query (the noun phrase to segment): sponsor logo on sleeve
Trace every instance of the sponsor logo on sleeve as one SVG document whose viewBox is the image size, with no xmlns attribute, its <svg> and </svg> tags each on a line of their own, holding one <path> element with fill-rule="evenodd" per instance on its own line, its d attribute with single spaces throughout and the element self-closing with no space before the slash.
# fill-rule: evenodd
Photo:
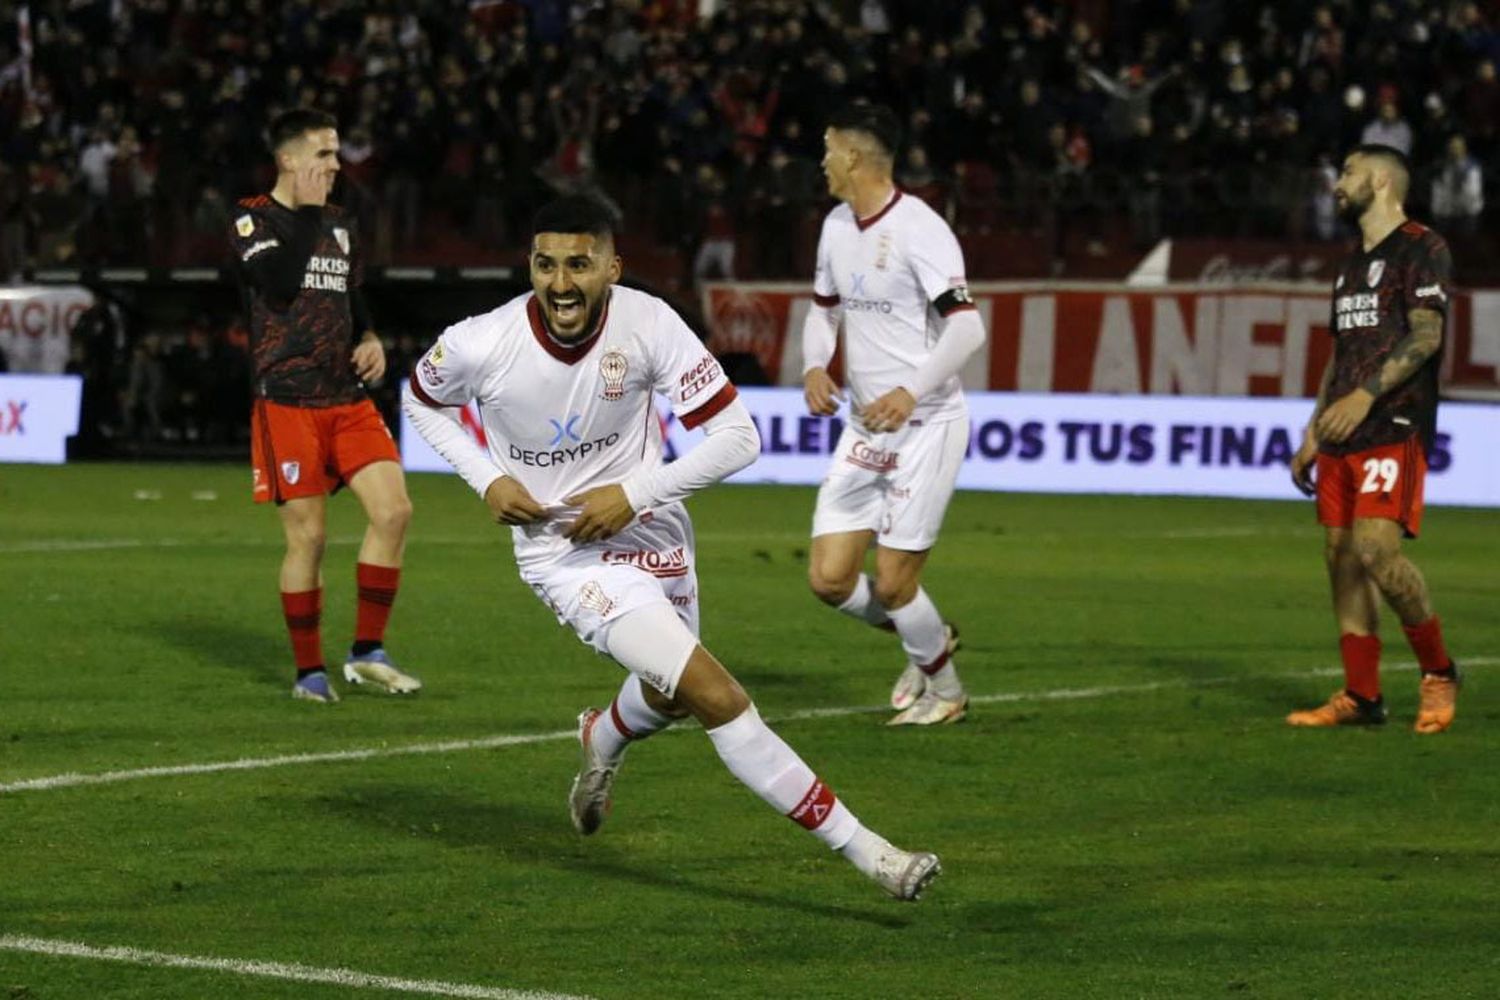
<svg viewBox="0 0 1500 1000">
<path fill-rule="evenodd" d="M 235 222 L 236 231 L 240 237 L 247 238 L 251 236 L 255 229 L 255 223 L 253 217 L 248 213 L 237 218 Z"/>
<path fill-rule="evenodd" d="M 418 373 L 420 381 L 424 384 L 433 387 L 441 386 L 445 380 L 440 368 L 444 358 L 443 344 L 439 340 L 421 359 L 418 364 Z"/>
<path fill-rule="evenodd" d="M 256 242 L 248 247 L 242 255 L 242 261 L 248 261 L 253 257 L 266 250 L 279 246 L 279 240 L 273 239 Z"/>
<path fill-rule="evenodd" d="M 1435 298 L 1443 302 L 1447 302 L 1447 295 L 1439 284 L 1432 284 L 1419 287 L 1414 291 L 1417 298 Z"/>
<path fill-rule="evenodd" d="M 706 353 L 693 368 L 681 375 L 679 381 L 679 403 L 685 403 L 713 384 L 720 378 L 722 370 L 718 361 L 711 353 Z"/>
</svg>

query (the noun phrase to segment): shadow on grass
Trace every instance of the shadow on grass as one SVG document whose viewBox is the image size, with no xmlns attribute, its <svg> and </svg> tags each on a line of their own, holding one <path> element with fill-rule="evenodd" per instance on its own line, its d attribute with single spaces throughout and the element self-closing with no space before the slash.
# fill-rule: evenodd
<svg viewBox="0 0 1500 1000">
<path fill-rule="evenodd" d="M 168 618 L 142 623 L 137 630 L 158 642 L 164 642 L 207 664 L 232 670 L 238 673 L 252 672 L 260 685 L 286 687 L 293 673 L 284 631 L 277 622 L 269 622 L 267 628 L 251 630 L 237 623 L 205 618 Z"/>
<path fill-rule="evenodd" d="M 743 887 L 712 884 L 698 878 L 663 870 L 659 860 L 632 852 L 632 861 L 622 861 L 617 845 L 605 843 L 586 844 L 569 826 L 560 801 L 558 810 L 543 813 L 515 802 L 477 799 L 410 786 L 373 785 L 319 797 L 316 803 L 343 820 L 379 828 L 388 833 L 429 838 L 457 848 L 489 848 L 519 862 L 558 868 L 610 880 L 736 904 L 792 911 L 819 918 L 854 921 L 894 930 L 904 929 L 913 922 L 907 916 L 823 903 Z M 829 878 L 858 878 L 839 863 L 830 864 Z M 818 846 L 809 842 L 808 851 Z"/>
</svg>

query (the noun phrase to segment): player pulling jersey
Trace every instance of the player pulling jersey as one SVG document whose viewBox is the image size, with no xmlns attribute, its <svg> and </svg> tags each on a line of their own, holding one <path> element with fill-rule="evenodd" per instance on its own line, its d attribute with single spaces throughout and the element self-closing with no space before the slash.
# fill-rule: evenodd
<svg viewBox="0 0 1500 1000">
<path fill-rule="evenodd" d="M 416 366 L 410 384 L 413 395 L 430 406 L 455 407 L 476 400 L 486 439 L 488 462 L 477 462 L 434 442 L 480 495 L 501 472 L 519 481 L 551 516 L 534 524 L 512 527 L 516 558 L 523 578 L 585 641 L 592 642 L 600 626 L 654 596 L 648 581 L 632 579 L 632 574 L 600 574 L 602 567 L 633 568 L 651 577 L 696 632 L 697 606 L 692 525 L 676 498 L 650 508 L 638 503 L 653 472 L 662 468 L 662 436 L 653 396 L 663 394 L 684 426 L 694 429 L 733 403 L 737 393 L 716 360 L 668 305 L 648 294 L 619 286 L 612 288 L 595 336 L 579 345 L 562 344 L 549 334 L 532 293 L 448 328 Z M 588 488 L 622 482 L 638 515 L 617 535 L 591 546 L 575 546 L 564 534 L 574 512 L 562 501 Z"/>
</svg>

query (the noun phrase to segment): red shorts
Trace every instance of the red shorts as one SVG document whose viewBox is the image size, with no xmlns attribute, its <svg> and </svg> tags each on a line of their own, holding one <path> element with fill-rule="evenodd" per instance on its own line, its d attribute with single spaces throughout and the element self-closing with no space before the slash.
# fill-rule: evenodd
<svg viewBox="0 0 1500 1000">
<path fill-rule="evenodd" d="M 1426 460 L 1419 438 L 1415 435 L 1403 442 L 1376 447 L 1342 456 L 1318 455 L 1316 470 L 1318 521 L 1326 527 L 1351 528 L 1355 519 L 1376 518 L 1398 521 L 1408 537 L 1417 537 L 1422 515 Z"/>
<path fill-rule="evenodd" d="M 327 407 L 296 407 L 258 398 L 253 403 L 251 429 L 254 502 L 284 501 L 334 492 L 364 466 L 381 460 L 400 461 L 399 452 L 384 421 L 370 399 Z"/>
</svg>

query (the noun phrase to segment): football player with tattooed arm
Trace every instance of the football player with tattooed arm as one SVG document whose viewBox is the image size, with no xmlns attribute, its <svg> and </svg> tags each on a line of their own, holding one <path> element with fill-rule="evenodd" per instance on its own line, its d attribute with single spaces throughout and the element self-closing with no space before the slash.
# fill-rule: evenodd
<svg viewBox="0 0 1500 1000">
<path fill-rule="evenodd" d="M 818 245 L 813 304 L 803 330 L 804 391 L 811 414 L 835 414 L 842 395 L 828 371 L 842 323 L 851 412 L 815 502 L 808 581 L 817 597 L 848 616 L 897 634 L 908 660 L 891 693 L 892 725 L 927 725 L 958 722 L 969 705 L 952 657 L 959 639 L 921 585 L 921 575 L 938 534 L 969 440 L 969 420 L 958 372 L 985 340 L 983 325 L 968 292 L 961 247 L 945 220 L 918 198 L 897 189 L 891 171 L 900 141 L 895 114 L 877 105 L 855 104 L 830 120 L 825 136 L 824 170 L 831 194 L 841 201 L 826 218 Z M 875 546 L 875 578 L 864 574 L 867 551 Z"/>
<path fill-rule="evenodd" d="M 322 565 L 328 495 L 347 484 L 363 506 L 369 522 L 356 561 L 357 610 L 354 642 L 344 663 L 345 680 L 397 694 L 416 692 L 421 682 L 397 669 L 384 649 L 384 633 L 396 594 L 411 507 L 395 442 L 364 387 L 385 375 L 385 355 L 362 294 L 361 248 L 351 219 L 328 200 L 339 165 L 336 120 L 317 109 L 293 109 L 274 118 L 268 132 L 278 176 L 272 192 L 240 201 L 229 235 L 248 314 L 253 377 L 252 456 L 254 502 L 275 504 L 287 542 L 280 572 L 281 601 L 297 671 L 292 691 L 294 698 L 329 704 L 339 699 L 326 674 L 321 644 Z"/>
<path fill-rule="evenodd" d="M 1395 612 L 1422 671 L 1415 732 L 1442 733 L 1453 721 L 1460 676 L 1448 653 L 1423 575 L 1402 551 L 1402 538 L 1416 538 L 1422 517 L 1426 456 L 1435 434 L 1439 367 L 1450 295 L 1451 259 L 1445 240 L 1430 228 L 1406 218 L 1403 206 L 1410 180 L 1409 164 L 1399 150 L 1366 144 L 1347 155 L 1334 194 L 1341 212 L 1358 226 L 1362 244 L 1340 267 L 1334 288 L 1331 327 L 1335 349 L 1323 376 L 1315 410 L 1290 468 L 1295 485 L 1317 501 L 1318 518 L 1326 533 L 1325 549 L 1346 685 L 1320 707 L 1288 715 L 1291 726 L 1382 724 L 1387 717 L 1379 679 L 1378 601 L 1382 598 Z"/>
</svg>

